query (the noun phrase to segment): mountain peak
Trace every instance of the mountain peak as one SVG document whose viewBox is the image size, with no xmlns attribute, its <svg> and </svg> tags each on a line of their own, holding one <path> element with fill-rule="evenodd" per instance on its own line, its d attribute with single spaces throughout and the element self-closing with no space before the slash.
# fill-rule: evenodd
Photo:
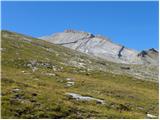
<svg viewBox="0 0 160 120">
<path fill-rule="evenodd" d="M 128 48 L 113 42 L 107 38 L 103 36 L 99 35 L 93 35 L 92 33 L 74 30 L 68 29 L 63 32 L 58 33 L 53 36 L 42 37 L 42 39 L 49 41 L 49 42 L 64 46 L 70 48 L 93 56 L 102 58 L 106 60 L 118 63 L 133 64 L 143 64 L 147 62 L 148 63 L 158 64 L 157 56 L 159 55 L 155 54 L 153 57 L 152 53 L 153 54 L 152 52 L 158 52 L 153 48 L 148 51 L 143 51 L 139 53 L 139 52 L 135 50 L 129 49 Z M 147 57 L 145 57 L 145 60 L 143 60 L 145 55 L 147 55 Z"/>
<path fill-rule="evenodd" d="M 65 32 L 63 33 L 73 33 L 77 34 L 75 33 L 82 34 L 86 34 L 87 35 L 92 33 L 90 33 L 82 31 L 75 30 L 71 29 L 67 29 L 63 31 Z"/>
<path fill-rule="evenodd" d="M 159 51 L 153 48 L 152 48 L 148 50 L 154 52 L 156 53 L 159 53 Z"/>
<path fill-rule="evenodd" d="M 87 32 L 81 31 L 71 29 L 67 29 L 63 31 L 65 32 L 63 33 L 73 33 L 77 34 L 75 33 L 80 34 L 85 34 L 89 37 L 93 37 L 91 38 L 95 37 L 95 35 L 91 33 Z"/>
<path fill-rule="evenodd" d="M 67 29 L 63 31 L 66 33 L 86 33 L 86 32 L 75 30 L 71 29 Z"/>
</svg>

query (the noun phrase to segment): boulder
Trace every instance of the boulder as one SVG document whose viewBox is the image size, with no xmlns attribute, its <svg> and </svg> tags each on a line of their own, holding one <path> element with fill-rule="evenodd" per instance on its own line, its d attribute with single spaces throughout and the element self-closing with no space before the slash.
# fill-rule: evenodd
<svg viewBox="0 0 160 120">
<path fill-rule="evenodd" d="M 153 119 L 157 119 L 158 117 L 154 115 L 147 113 L 147 118 Z"/>
<path fill-rule="evenodd" d="M 104 100 L 98 99 L 92 97 L 86 96 L 82 96 L 78 94 L 74 93 L 67 93 L 65 94 L 71 98 L 76 99 L 78 101 L 96 101 L 97 104 L 105 104 Z"/>
</svg>

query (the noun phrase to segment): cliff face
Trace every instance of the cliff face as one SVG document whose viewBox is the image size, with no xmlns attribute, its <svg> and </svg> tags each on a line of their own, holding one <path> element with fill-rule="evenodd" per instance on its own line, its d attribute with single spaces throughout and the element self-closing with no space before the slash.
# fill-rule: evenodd
<svg viewBox="0 0 160 120">
<path fill-rule="evenodd" d="M 133 64 L 147 64 L 158 65 L 158 51 L 157 51 L 154 49 L 147 50 L 145 55 L 143 55 L 143 51 L 141 52 L 139 52 L 135 50 L 126 48 L 125 46 L 114 43 L 108 39 L 102 36 L 96 36 L 90 33 L 77 31 L 73 30 L 66 30 L 63 32 L 59 33 L 49 36 L 45 36 L 40 38 L 43 39 L 53 43 L 57 44 L 73 49 L 90 55 L 102 58 L 106 60 L 118 63 Z"/>
</svg>

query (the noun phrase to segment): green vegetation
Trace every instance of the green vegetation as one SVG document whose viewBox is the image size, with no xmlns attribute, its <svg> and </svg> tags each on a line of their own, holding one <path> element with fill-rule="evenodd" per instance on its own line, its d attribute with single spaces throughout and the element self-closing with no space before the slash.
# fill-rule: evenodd
<svg viewBox="0 0 160 120">
<path fill-rule="evenodd" d="M 2 70 L 1 72 L 2 76 L 1 80 L 2 88 L 2 112 L 2 118 L 142 118 L 146 118 L 146 112 L 158 116 L 158 83 L 150 81 L 141 80 L 125 75 L 116 75 L 99 69 L 101 66 L 102 62 L 97 63 L 97 61 L 83 54 L 66 48 L 33 38 L 7 31 L 2 31 L 2 48 L 1 52 L 2 56 Z M 104 100 L 106 104 L 102 105 L 92 101 L 78 101 L 74 99 L 71 99 L 64 94 L 70 92 L 93 97 Z M 66 87 L 66 78 L 71 78 L 75 80 L 75 85 L 70 87 Z M 83 59 L 85 64 L 83 67 L 70 63 L 73 61 L 79 61 Z M 106 68 L 111 70 L 113 68 Z M 108 61 L 106 64 L 110 64 Z M 47 73 L 52 73 L 51 75 Z"/>
</svg>

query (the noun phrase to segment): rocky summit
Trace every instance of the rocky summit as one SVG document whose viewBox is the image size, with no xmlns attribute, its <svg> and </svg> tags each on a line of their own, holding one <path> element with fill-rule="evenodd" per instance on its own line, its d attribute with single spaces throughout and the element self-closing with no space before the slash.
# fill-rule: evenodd
<svg viewBox="0 0 160 120">
<path fill-rule="evenodd" d="M 114 43 L 112 41 L 105 37 L 98 35 L 94 35 L 90 33 L 73 30 L 66 30 L 63 32 L 58 33 L 48 36 L 40 37 L 40 38 L 50 42 L 53 43 L 57 44 L 73 49 L 90 55 L 93 56 L 99 57 L 106 60 L 118 63 L 133 64 L 145 64 L 158 65 L 158 58 L 159 52 L 153 48 L 148 50 L 144 50 L 140 52 L 132 49 L 130 49 L 125 46 Z"/>
</svg>

